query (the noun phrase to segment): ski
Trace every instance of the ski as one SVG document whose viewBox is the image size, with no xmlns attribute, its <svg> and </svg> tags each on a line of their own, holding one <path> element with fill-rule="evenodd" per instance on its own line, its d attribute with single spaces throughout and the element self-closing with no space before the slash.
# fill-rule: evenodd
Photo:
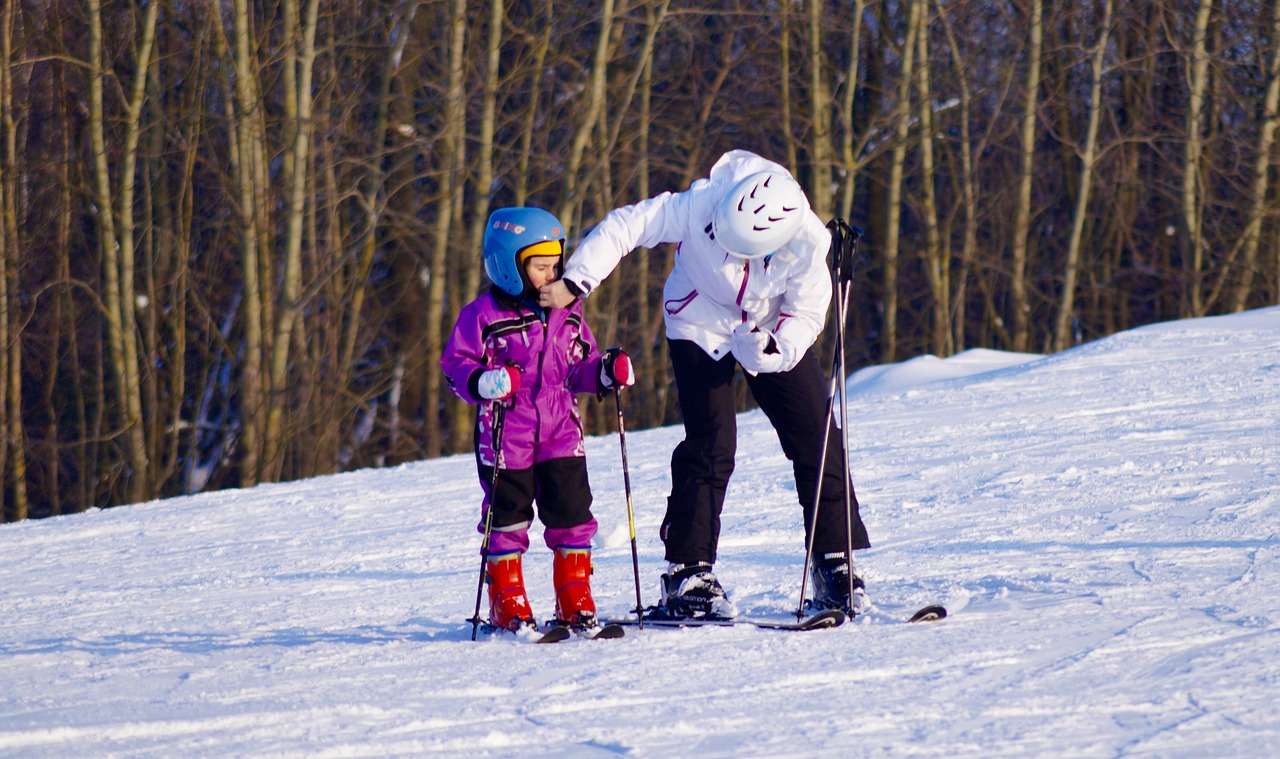
<svg viewBox="0 0 1280 759">
<path fill-rule="evenodd" d="M 568 627 L 575 634 L 584 639 L 593 640 L 613 639 L 620 638 L 625 636 L 625 630 L 623 626 L 619 624 L 611 622 L 607 622 L 603 624 L 587 626 L 577 625 Z"/>
<path fill-rule="evenodd" d="M 938 605 L 929 605 L 918 610 L 906 620 L 909 623 L 913 623 L 939 621 L 947 617 L 948 613 L 945 607 Z"/>
<path fill-rule="evenodd" d="M 535 644 L 544 644 L 561 642 L 569 639 L 572 635 L 571 631 L 567 627 L 557 626 L 553 626 L 542 632 L 539 636 L 532 638 L 531 642 Z"/>
<path fill-rule="evenodd" d="M 763 629 L 773 629 L 803 631 L 833 628 L 841 625 L 846 621 L 847 615 L 839 609 L 828 609 L 792 623 L 775 622 L 767 620 L 746 620 L 752 624 Z"/>
<path fill-rule="evenodd" d="M 882 609 L 873 605 L 867 611 L 857 614 L 858 619 L 865 617 L 874 624 L 886 623 L 895 624 L 914 624 L 940 621 L 948 617 L 948 610 L 942 605 L 928 605 L 920 608 L 908 616 L 903 616 L 904 612 L 899 608 L 891 608 Z"/>
<path fill-rule="evenodd" d="M 788 631 L 805 631 L 834 628 L 846 622 L 846 616 L 842 611 L 835 609 L 826 610 L 795 622 L 761 618 L 679 617 L 670 617 L 662 614 L 660 610 L 654 609 L 647 612 L 642 625 L 660 628 L 727 627 L 738 625 L 749 625 L 761 629 Z M 641 624 L 640 620 L 628 618 L 609 622 L 613 625 L 636 626 Z"/>
<path fill-rule="evenodd" d="M 497 627 L 487 622 L 482 622 L 479 627 L 479 631 L 489 636 L 504 633 L 510 634 L 522 641 L 526 641 L 535 644 L 546 644 L 562 642 L 571 638 L 573 633 L 568 626 L 553 625 L 544 630 L 540 631 L 533 625 L 523 627 L 518 630 L 512 630 Z"/>
</svg>

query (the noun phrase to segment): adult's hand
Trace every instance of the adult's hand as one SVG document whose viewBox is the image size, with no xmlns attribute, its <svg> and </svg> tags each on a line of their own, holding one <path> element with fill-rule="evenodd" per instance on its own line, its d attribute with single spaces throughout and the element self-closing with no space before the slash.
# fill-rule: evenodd
<svg viewBox="0 0 1280 759">
<path fill-rule="evenodd" d="M 754 374 L 779 372 L 783 370 L 783 357 L 778 349 L 778 343 L 774 335 L 768 331 L 756 327 L 754 323 L 748 322 L 738 326 L 730 336 L 729 343 L 731 351 L 743 369 Z"/>
<path fill-rule="evenodd" d="M 540 288 L 539 304 L 545 308 L 564 308 L 571 304 L 576 298 L 561 279 Z"/>
</svg>

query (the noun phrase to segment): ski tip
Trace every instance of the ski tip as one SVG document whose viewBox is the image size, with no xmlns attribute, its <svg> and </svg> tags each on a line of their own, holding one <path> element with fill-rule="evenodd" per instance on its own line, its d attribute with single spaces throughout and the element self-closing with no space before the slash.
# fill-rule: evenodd
<svg viewBox="0 0 1280 759">
<path fill-rule="evenodd" d="M 533 641 L 535 644 L 544 644 L 560 642 L 569 639 L 572 633 L 569 627 L 556 625 L 551 627 Z"/>
<path fill-rule="evenodd" d="M 625 629 L 622 625 L 614 623 L 608 623 L 596 629 L 594 633 L 589 636 L 592 639 L 613 639 L 625 637 Z"/>
<path fill-rule="evenodd" d="M 947 617 L 948 613 L 945 607 L 938 605 L 931 605 L 922 608 L 915 612 L 908 620 L 909 623 L 938 621 Z"/>
<path fill-rule="evenodd" d="M 825 629 L 837 627 L 845 623 L 848 617 L 841 609 L 827 609 L 800 622 L 798 626 L 801 629 L 810 630 Z"/>
<path fill-rule="evenodd" d="M 825 615 L 825 620 L 824 624 L 828 626 L 838 626 L 844 623 L 850 617 L 845 612 L 839 609 L 831 609 L 829 614 Z"/>
</svg>

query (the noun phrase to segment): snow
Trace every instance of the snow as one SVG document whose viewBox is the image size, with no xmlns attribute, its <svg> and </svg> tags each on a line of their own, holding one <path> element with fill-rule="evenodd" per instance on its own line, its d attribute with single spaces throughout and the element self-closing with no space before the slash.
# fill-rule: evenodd
<svg viewBox="0 0 1280 759">
<path fill-rule="evenodd" d="M 466 456 L 0 526 L 0 757 L 769 756 L 1277 756 L 1280 748 L 1280 571 L 1280 307 L 1133 330 L 1048 357 L 970 352 L 949 360 L 921 359 L 852 376 L 849 412 L 855 481 L 874 547 L 857 556 L 877 610 L 836 630 L 789 634 L 746 627 L 636 631 L 620 640 L 533 646 L 511 638 L 469 641 L 478 570 L 475 473 Z M 801 518 L 787 464 L 761 415 L 741 416 L 739 462 L 724 515 L 720 576 L 745 615 L 787 618 L 797 605 L 803 555 Z M 636 599 L 617 434 L 588 441 L 600 533 L 594 582 L 598 604 L 608 615 L 623 616 Z M 655 602 L 663 552 L 657 536 L 678 427 L 627 434 L 644 601 Z M 525 567 L 535 611 L 551 611 L 550 554 L 536 538 Z M 952 613 L 939 624 L 901 624 L 913 609 L 939 601 Z"/>
</svg>

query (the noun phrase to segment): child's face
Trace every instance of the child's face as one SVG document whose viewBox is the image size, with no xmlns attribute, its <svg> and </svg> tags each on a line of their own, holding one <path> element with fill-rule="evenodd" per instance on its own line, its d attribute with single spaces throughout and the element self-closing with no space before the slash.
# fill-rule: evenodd
<svg viewBox="0 0 1280 759">
<path fill-rule="evenodd" d="M 525 270 L 531 284 L 536 289 L 556 281 L 558 277 L 558 267 L 560 260 L 560 256 L 530 256 L 525 263 Z"/>
</svg>

